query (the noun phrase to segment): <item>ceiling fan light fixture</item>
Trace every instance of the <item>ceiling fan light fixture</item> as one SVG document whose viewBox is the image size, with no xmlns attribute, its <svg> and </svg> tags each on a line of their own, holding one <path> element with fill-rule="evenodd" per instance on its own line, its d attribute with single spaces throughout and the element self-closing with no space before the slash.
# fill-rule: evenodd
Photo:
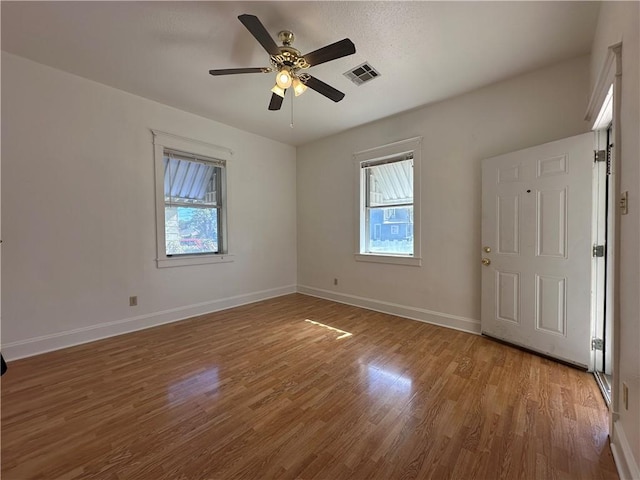
<svg viewBox="0 0 640 480">
<path fill-rule="evenodd" d="M 278 36 L 283 45 L 278 46 L 258 17 L 250 14 L 241 14 L 238 19 L 255 39 L 269 55 L 269 67 L 230 68 L 209 70 L 209 74 L 215 76 L 256 73 L 271 73 L 276 72 L 275 85 L 271 90 L 272 94 L 268 109 L 273 111 L 281 108 L 287 89 L 293 86 L 295 96 L 299 96 L 309 88 L 330 100 L 338 102 L 344 98 L 345 94 L 316 78 L 303 72 L 303 70 L 356 53 L 356 48 L 352 41 L 346 38 L 320 48 L 304 55 L 292 45 L 295 37 L 292 32 L 285 30 L 280 32 Z"/>
<path fill-rule="evenodd" d="M 276 84 L 271 90 L 272 92 L 281 97 L 284 98 L 285 94 L 285 89 L 281 88 L 280 86 Z"/>
<path fill-rule="evenodd" d="M 294 77 L 292 81 L 292 85 L 294 90 L 295 96 L 298 96 L 302 94 L 306 91 L 307 87 L 299 78 L 295 77 Z"/>
<path fill-rule="evenodd" d="M 276 83 L 280 88 L 285 89 L 290 87 L 292 83 L 292 78 L 291 74 L 286 67 L 281 69 L 278 73 L 276 77 Z"/>
</svg>

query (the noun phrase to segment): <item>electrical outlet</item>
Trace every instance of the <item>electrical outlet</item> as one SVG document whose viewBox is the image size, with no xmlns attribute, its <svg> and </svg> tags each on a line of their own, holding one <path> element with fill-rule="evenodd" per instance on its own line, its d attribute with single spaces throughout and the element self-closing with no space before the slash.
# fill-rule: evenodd
<svg viewBox="0 0 640 480">
<path fill-rule="evenodd" d="M 138 297 L 136 296 L 130 296 L 129 299 L 129 305 L 132 306 L 137 306 L 138 304 Z"/>
<path fill-rule="evenodd" d="M 623 403 L 625 410 L 628 410 L 629 400 L 629 393 L 627 384 L 623 382 L 622 384 L 623 388 Z"/>
<path fill-rule="evenodd" d="M 333 283 L 334 285 L 338 285 L 338 279 L 336 278 L 334 278 L 334 282 Z"/>
</svg>

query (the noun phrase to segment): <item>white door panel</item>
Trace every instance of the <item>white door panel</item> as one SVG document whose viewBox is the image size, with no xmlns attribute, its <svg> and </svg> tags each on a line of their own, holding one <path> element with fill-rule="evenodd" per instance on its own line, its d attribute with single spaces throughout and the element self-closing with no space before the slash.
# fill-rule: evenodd
<svg viewBox="0 0 640 480">
<path fill-rule="evenodd" d="M 482 256 L 491 262 L 482 268 L 482 331 L 486 334 L 585 367 L 589 365 L 590 353 L 592 177 L 593 161 L 593 134 L 588 133 L 484 160 L 482 171 L 483 184 L 482 203 Z"/>
</svg>

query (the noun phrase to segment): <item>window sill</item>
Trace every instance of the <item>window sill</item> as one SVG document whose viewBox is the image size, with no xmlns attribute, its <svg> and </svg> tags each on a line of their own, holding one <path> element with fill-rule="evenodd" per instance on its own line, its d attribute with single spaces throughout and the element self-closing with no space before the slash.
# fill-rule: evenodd
<svg viewBox="0 0 640 480">
<path fill-rule="evenodd" d="M 392 255 L 370 254 L 356 253 L 355 256 L 356 261 L 379 263 L 414 266 L 421 266 L 421 258 L 404 255 Z"/>
<path fill-rule="evenodd" d="M 157 267 L 160 268 L 186 266 L 210 264 L 225 263 L 229 263 L 234 262 L 236 256 L 229 254 L 216 254 L 212 255 L 204 255 L 182 256 L 162 258 L 157 259 Z"/>
</svg>

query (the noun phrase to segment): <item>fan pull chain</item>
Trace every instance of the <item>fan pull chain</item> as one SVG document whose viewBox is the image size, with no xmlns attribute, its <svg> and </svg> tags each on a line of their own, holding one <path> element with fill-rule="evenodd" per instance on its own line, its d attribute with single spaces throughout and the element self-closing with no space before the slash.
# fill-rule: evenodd
<svg viewBox="0 0 640 480">
<path fill-rule="evenodd" d="M 290 128 L 294 129 L 294 95 L 292 95 L 290 96 L 291 100 L 291 119 Z"/>
</svg>

